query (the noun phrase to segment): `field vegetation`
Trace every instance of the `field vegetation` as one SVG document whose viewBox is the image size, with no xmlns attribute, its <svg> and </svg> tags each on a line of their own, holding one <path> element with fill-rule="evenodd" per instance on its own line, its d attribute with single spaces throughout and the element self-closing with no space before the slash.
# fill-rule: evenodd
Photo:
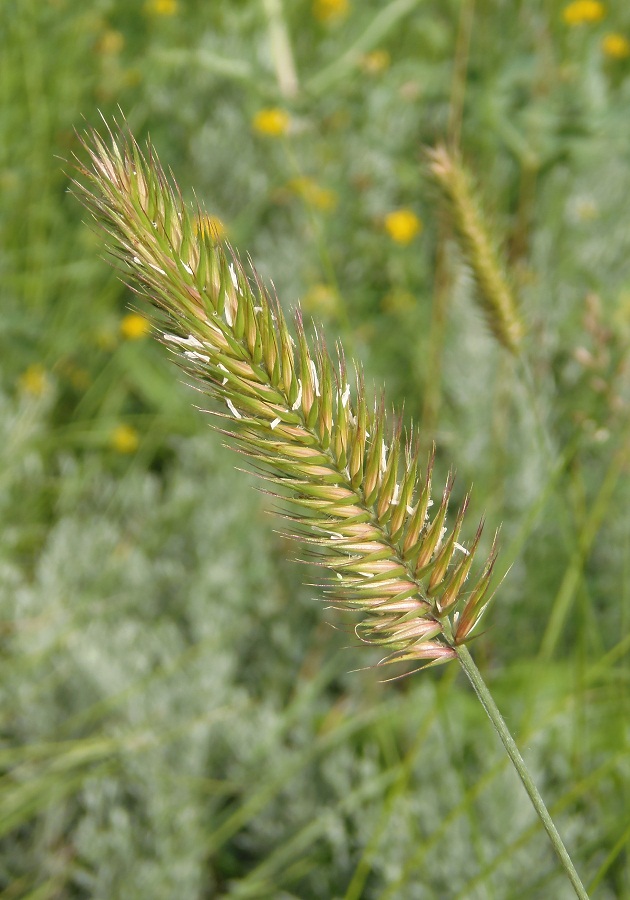
<svg viewBox="0 0 630 900">
<path fill-rule="evenodd" d="M 223 445 L 196 397 L 151 333 L 149 307 L 106 261 L 103 238 L 72 190 L 77 164 L 88 164 L 80 134 L 124 118 L 141 143 L 147 136 L 190 200 L 203 204 L 198 230 L 225 238 L 251 260 L 288 315 L 298 303 L 332 349 L 338 339 L 363 368 L 370 397 L 385 386 L 388 402 L 416 424 L 425 459 L 436 444 L 434 500 L 455 467 L 451 517 L 474 484 L 461 542 L 470 547 L 480 517 L 487 518 L 478 558 L 485 559 L 500 525 L 500 552 L 492 578 L 498 592 L 470 648 L 508 722 L 592 898 L 630 898 L 630 356 L 630 154 L 630 8 L 594 0 L 135 0 L 5 0 L 0 7 L 0 353 L 0 643 L 0 900 L 62 898 L 245 898 L 377 900 L 562 900 L 574 894 L 480 704 L 455 661 L 391 683 L 376 663 L 383 654 L 356 641 L 352 622 L 322 602 L 318 573 L 272 513 L 277 505 Z"/>
</svg>

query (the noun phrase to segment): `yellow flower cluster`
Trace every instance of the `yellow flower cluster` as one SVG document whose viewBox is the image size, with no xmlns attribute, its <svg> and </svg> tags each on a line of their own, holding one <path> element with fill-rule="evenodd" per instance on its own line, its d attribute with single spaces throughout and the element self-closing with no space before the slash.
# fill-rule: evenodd
<svg viewBox="0 0 630 900">
<path fill-rule="evenodd" d="M 138 449 L 139 443 L 139 435 L 135 428 L 126 424 L 121 424 L 114 429 L 110 436 L 110 444 L 115 451 L 122 454 L 129 454 L 133 453 Z"/>
<path fill-rule="evenodd" d="M 321 186 L 314 180 L 305 176 L 301 176 L 293 179 L 289 182 L 288 186 L 290 190 L 302 197 L 307 204 L 323 211 L 330 211 L 336 208 L 338 199 L 335 192 Z"/>
<path fill-rule="evenodd" d="M 265 108 L 258 111 L 252 121 L 252 127 L 254 131 L 264 136 L 279 137 L 287 133 L 290 125 L 290 117 L 287 111 L 282 108 Z"/>
<path fill-rule="evenodd" d="M 125 39 L 123 34 L 119 31 L 111 29 L 104 30 L 97 43 L 96 48 L 96 52 L 103 56 L 118 56 L 122 51 L 125 44 Z"/>
<path fill-rule="evenodd" d="M 86 369 L 71 364 L 67 367 L 66 374 L 69 381 L 72 386 L 76 391 L 83 392 L 87 390 L 91 383 L 90 373 Z"/>
<path fill-rule="evenodd" d="M 171 17 L 177 14 L 178 10 L 178 5 L 177 0 L 146 0 L 144 8 L 145 13 L 149 16 L 158 17 Z"/>
<path fill-rule="evenodd" d="M 338 293 L 332 286 L 323 283 L 319 283 L 314 285 L 310 288 L 302 299 L 302 307 L 306 313 L 315 313 L 318 317 L 329 318 L 334 318 L 338 313 L 340 309 L 340 299 Z"/>
<path fill-rule="evenodd" d="M 323 23 L 327 23 L 341 20 L 347 16 L 349 11 L 349 4 L 348 0 L 314 0 L 312 8 L 314 17 L 319 21 Z"/>
<path fill-rule="evenodd" d="M 45 393 L 48 386 L 48 379 L 46 371 L 43 365 L 36 363 L 29 366 L 21 375 L 19 381 L 20 389 L 25 393 L 35 397 L 40 397 Z"/>
<path fill-rule="evenodd" d="M 605 5 L 597 0 L 575 0 L 565 7 L 563 11 L 563 18 L 565 23 L 569 26 L 596 23 L 602 20 L 606 14 Z"/>
<path fill-rule="evenodd" d="M 385 229 L 391 238 L 396 242 L 403 245 L 409 244 L 422 230 L 422 224 L 420 220 L 412 210 L 406 208 L 402 208 L 391 212 L 385 216 L 384 223 Z"/>
<path fill-rule="evenodd" d="M 392 289 L 382 298 L 381 307 L 385 312 L 395 315 L 403 315 L 417 307 L 417 300 L 411 292 L 401 289 Z"/>
<path fill-rule="evenodd" d="M 623 35 L 616 33 L 612 33 L 605 35 L 602 41 L 602 50 L 605 55 L 613 59 L 620 60 L 630 57 L 630 40 Z"/>
<path fill-rule="evenodd" d="M 226 227 L 223 221 L 218 217 L 214 215 L 202 215 L 193 222 L 196 233 L 201 234 L 206 234 L 214 238 L 223 239 L 226 235 Z"/>
<path fill-rule="evenodd" d="M 360 61 L 361 67 L 366 74 L 373 75 L 377 75 L 384 71 L 389 67 L 391 60 L 389 52 L 382 49 L 377 49 L 364 55 Z"/>
<path fill-rule="evenodd" d="M 123 338 L 127 340 L 138 340 L 147 336 L 150 332 L 150 322 L 142 315 L 135 313 L 131 313 L 124 316 L 120 323 L 120 332 Z"/>
<path fill-rule="evenodd" d="M 92 340 L 94 344 L 100 351 L 111 352 L 117 347 L 117 337 L 115 328 L 111 325 L 108 324 L 98 328 L 92 333 Z"/>
</svg>

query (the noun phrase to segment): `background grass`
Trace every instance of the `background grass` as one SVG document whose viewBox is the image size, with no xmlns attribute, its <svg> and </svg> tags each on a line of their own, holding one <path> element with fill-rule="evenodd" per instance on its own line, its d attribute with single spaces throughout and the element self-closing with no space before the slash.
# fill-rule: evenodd
<svg viewBox="0 0 630 900">
<path fill-rule="evenodd" d="M 124 317 L 138 303 L 102 259 L 101 243 L 68 190 L 78 131 L 122 110 L 139 139 L 148 133 L 187 194 L 196 193 L 291 308 L 297 301 L 364 363 L 369 378 L 419 423 L 427 448 L 437 440 L 439 473 L 457 466 L 456 500 L 474 480 L 473 510 L 502 528 L 501 574 L 510 569 L 474 651 L 586 881 L 597 898 L 629 898 L 629 634 L 628 339 L 630 332 L 629 122 L 630 58 L 605 51 L 611 33 L 630 39 L 630 11 L 610 2 L 601 21 L 570 26 L 562 3 L 418 0 L 313 3 L 230 0 L 162 2 L 5 0 L 0 9 L 0 352 L 0 506 L 4 528 L 0 548 L 0 898 L 464 898 L 468 900 L 571 897 L 534 815 L 469 689 L 453 666 L 387 686 L 374 671 L 348 672 L 373 661 L 304 585 L 312 574 L 293 561 L 300 551 L 276 533 L 266 503 L 220 445 L 158 345 L 125 338 Z M 517 363 L 489 336 L 444 207 L 424 165 L 423 148 L 444 140 L 461 149 L 504 247 L 529 334 Z M 406 245 L 387 232 L 387 214 L 408 207 L 423 227 Z M 278 108 L 289 114 L 285 134 L 267 135 L 252 125 L 259 111 Z M 297 74 L 296 91 L 282 43 L 288 38 Z"/>
</svg>

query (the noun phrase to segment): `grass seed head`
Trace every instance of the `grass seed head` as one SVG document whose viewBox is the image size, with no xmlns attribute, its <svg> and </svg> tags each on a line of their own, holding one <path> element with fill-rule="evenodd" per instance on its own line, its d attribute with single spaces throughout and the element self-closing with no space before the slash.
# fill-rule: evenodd
<svg viewBox="0 0 630 900">
<path fill-rule="evenodd" d="M 525 329 L 514 291 L 504 267 L 481 206 L 475 194 L 469 174 L 457 156 L 449 152 L 443 145 L 429 152 L 429 169 L 449 203 L 460 246 L 464 256 L 471 269 L 477 288 L 477 296 L 491 331 L 499 342 L 514 355 L 518 353 Z"/>
<path fill-rule="evenodd" d="M 356 391 L 350 386 L 341 349 L 334 363 L 320 337 L 309 344 L 299 310 L 292 334 L 279 303 L 267 291 L 254 269 L 248 275 L 234 250 L 212 230 L 197 227 L 204 210 L 188 210 L 175 183 L 163 171 L 151 145 L 144 154 L 130 134 L 101 136 L 92 131 L 83 142 L 91 163 L 81 168 L 79 188 L 87 205 L 107 231 L 111 251 L 123 262 L 134 283 L 151 300 L 162 341 L 201 391 L 213 399 L 221 430 L 239 451 L 252 458 L 256 470 L 292 509 L 285 517 L 294 537 L 310 546 L 317 564 L 330 573 L 322 588 L 334 597 L 334 605 L 362 615 L 355 631 L 363 642 L 382 646 L 386 654 L 379 664 L 406 663 L 436 665 L 454 658 L 456 644 L 467 639 L 487 604 L 488 585 L 496 554 L 494 548 L 467 600 L 463 594 L 481 532 L 467 551 L 457 543 L 467 504 L 466 499 L 449 537 L 445 523 L 453 479 L 450 475 L 434 518 L 429 517 L 433 452 L 423 470 L 417 439 L 405 438 L 400 422 L 387 415 L 384 399 L 370 410 L 361 371 L 357 366 Z M 453 566 L 452 557 L 462 551 L 464 557 Z"/>
</svg>

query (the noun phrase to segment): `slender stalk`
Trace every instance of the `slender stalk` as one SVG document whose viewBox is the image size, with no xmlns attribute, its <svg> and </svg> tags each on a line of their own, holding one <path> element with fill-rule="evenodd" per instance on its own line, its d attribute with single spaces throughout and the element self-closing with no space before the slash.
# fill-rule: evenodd
<svg viewBox="0 0 630 900">
<path fill-rule="evenodd" d="M 283 96 L 289 98 L 295 97 L 299 91 L 299 83 L 287 25 L 284 17 L 281 0 L 263 0 L 263 6 L 268 22 L 268 26 L 273 62 L 280 91 Z"/>
<path fill-rule="evenodd" d="M 453 73 L 449 106 L 448 129 L 448 139 L 449 147 L 454 150 L 459 147 L 463 112 L 467 81 L 467 75 L 470 52 L 471 37 L 475 12 L 475 0 L 467 0 L 461 5 L 453 66 Z"/>
<path fill-rule="evenodd" d="M 368 52 L 387 37 L 396 26 L 420 4 L 421 0 L 392 0 L 381 8 L 361 35 L 349 47 L 342 55 L 309 79 L 305 86 L 309 95 L 321 96 L 346 77 L 352 73 L 359 63 L 362 55 Z"/>
<path fill-rule="evenodd" d="M 499 736 L 514 767 L 518 774 L 543 825 L 578 898 L 588 900 L 588 896 L 567 850 L 510 732 L 466 645 L 455 646 L 457 656 L 480 701 Z"/>
</svg>

